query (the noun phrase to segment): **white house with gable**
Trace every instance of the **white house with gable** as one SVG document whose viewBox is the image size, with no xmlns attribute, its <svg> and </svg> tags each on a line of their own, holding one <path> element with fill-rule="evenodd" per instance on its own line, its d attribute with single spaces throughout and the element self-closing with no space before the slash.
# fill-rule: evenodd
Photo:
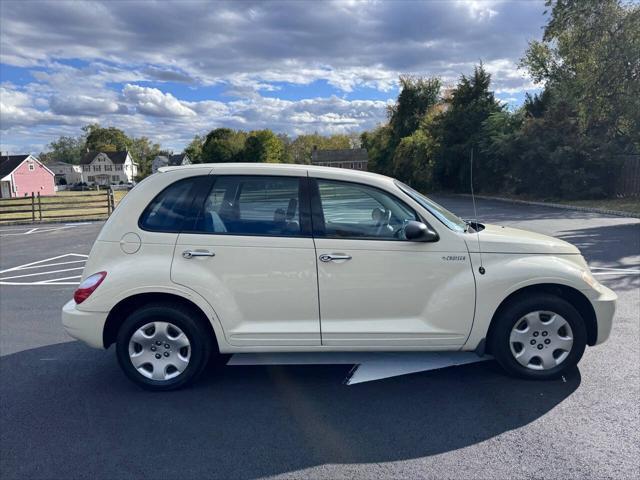
<svg viewBox="0 0 640 480">
<path fill-rule="evenodd" d="M 168 155 L 160 155 L 156 156 L 152 163 L 152 173 L 156 173 L 159 168 L 167 166 L 173 166 L 188 165 L 192 163 L 189 157 L 186 153 Z"/>
<path fill-rule="evenodd" d="M 46 165 L 55 175 L 55 185 L 69 185 L 81 182 L 81 173 L 82 169 L 81 165 L 76 165 L 64 162 L 53 162 Z"/>
<path fill-rule="evenodd" d="M 85 154 L 80 162 L 82 181 L 89 184 L 104 185 L 133 182 L 138 173 L 138 166 L 133 160 L 128 151 L 104 152 L 90 151 Z"/>
</svg>

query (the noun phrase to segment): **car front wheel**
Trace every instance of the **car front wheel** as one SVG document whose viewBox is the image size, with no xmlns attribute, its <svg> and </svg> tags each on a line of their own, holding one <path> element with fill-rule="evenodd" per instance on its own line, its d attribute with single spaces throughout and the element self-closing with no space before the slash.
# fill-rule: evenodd
<svg viewBox="0 0 640 480">
<path fill-rule="evenodd" d="M 172 390 L 184 387 L 197 378 L 203 370 L 209 359 L 211 351 L 211 340 L 208 333 L 195 318 L 194 312 L 179 306 L 158 304 L 145 306 L 135 311 L 125 320 L 118 333 L 116 344 L 117 357 L 120 365 L 127 377 L 143 388 L 150 390 Z"/>
<path fill-rule="evenodd" d="M 490 341 L 491 351 L 498 362 L 507 372 L 520 377 L 535 379 L 548 379 L 557 378 L 570 368 L 575 366 L 581 358 L 585 350 L 587 337 L 584 321 L 578 311 L 568 302 L 561 298 L 547 294 L 516 297 L 497 317 Z"/>
</svg>

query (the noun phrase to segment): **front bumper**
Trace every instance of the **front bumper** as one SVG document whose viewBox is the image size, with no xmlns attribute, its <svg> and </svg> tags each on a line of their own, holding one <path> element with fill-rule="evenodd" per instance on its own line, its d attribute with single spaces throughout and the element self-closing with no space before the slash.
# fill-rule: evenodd
<svg viewBox="0 0 640 480">
<path fill-rule="evenodd" d="M 597 323 L 597 338 L 595 344 L 596 345 L 603 343 L 609 338 L 611 332 L 614 314 L 615 314 L 617 297 L 616 293 L 603 285 L 599 285 L 598 296 L 590 299 L 594 309 Z"/>
<path fill-rule="evenodd" d="M 90 347 L 104 349 L 103 338 L 103 333 L 104 327 L 108 313 L 104 312 L 89 312 L 78 310 L 77 305 L 74 300 L 71 300 L 64 305 L 62 312 L 62 323 L 64 328 L 69 335 L 88 344 Z"/>
</svg>

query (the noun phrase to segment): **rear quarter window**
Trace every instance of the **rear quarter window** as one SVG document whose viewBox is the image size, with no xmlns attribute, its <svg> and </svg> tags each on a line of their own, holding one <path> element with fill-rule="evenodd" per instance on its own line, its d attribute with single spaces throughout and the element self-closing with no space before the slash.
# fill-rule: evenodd
<svg viewBox="0 0 640 480">
<path fill-rule="evenodd" d="M 194 201 L 200 188 L 211 180 L 206 175 L 179 180 L 167 187 L 154 198 L 145 209 L 140 218 L 138 223 L 141 229 L 149 231 L 179 233 L 187 219 L 195 218 L 199 209 L 199 205 L 194 205 Z"/>
</svg>

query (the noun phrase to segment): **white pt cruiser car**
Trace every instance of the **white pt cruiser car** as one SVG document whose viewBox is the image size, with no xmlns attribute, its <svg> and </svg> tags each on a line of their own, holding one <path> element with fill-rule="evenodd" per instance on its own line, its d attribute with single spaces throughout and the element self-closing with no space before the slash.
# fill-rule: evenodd
<svg viewBox="0 0 640 480">
<path fill-rule="evenodd" d="M 576 246 L 554 238 L 511 228 L 465 222 L 415 190 L 391 178 L 359 171 L 300 165 L 212 164 L 165 168 L 137 185 L 123 200 L 105 224 L 90 253 L 79 288 L 62 310 L 62 323 L 70 335 L 100 349 L 115 343 L 118 360 L 127 376 L 141 386 L 155 390 L 177 389 L 195 380 L 210 359 L 238 352 L 365 351 L 473 351 L 491 354 L 508 373 L 539 380 L 556 377 L 579 361 L 586 346 L 604 342 L 610 334 L 617 295 L 596 281 Z"/>
</svg>

